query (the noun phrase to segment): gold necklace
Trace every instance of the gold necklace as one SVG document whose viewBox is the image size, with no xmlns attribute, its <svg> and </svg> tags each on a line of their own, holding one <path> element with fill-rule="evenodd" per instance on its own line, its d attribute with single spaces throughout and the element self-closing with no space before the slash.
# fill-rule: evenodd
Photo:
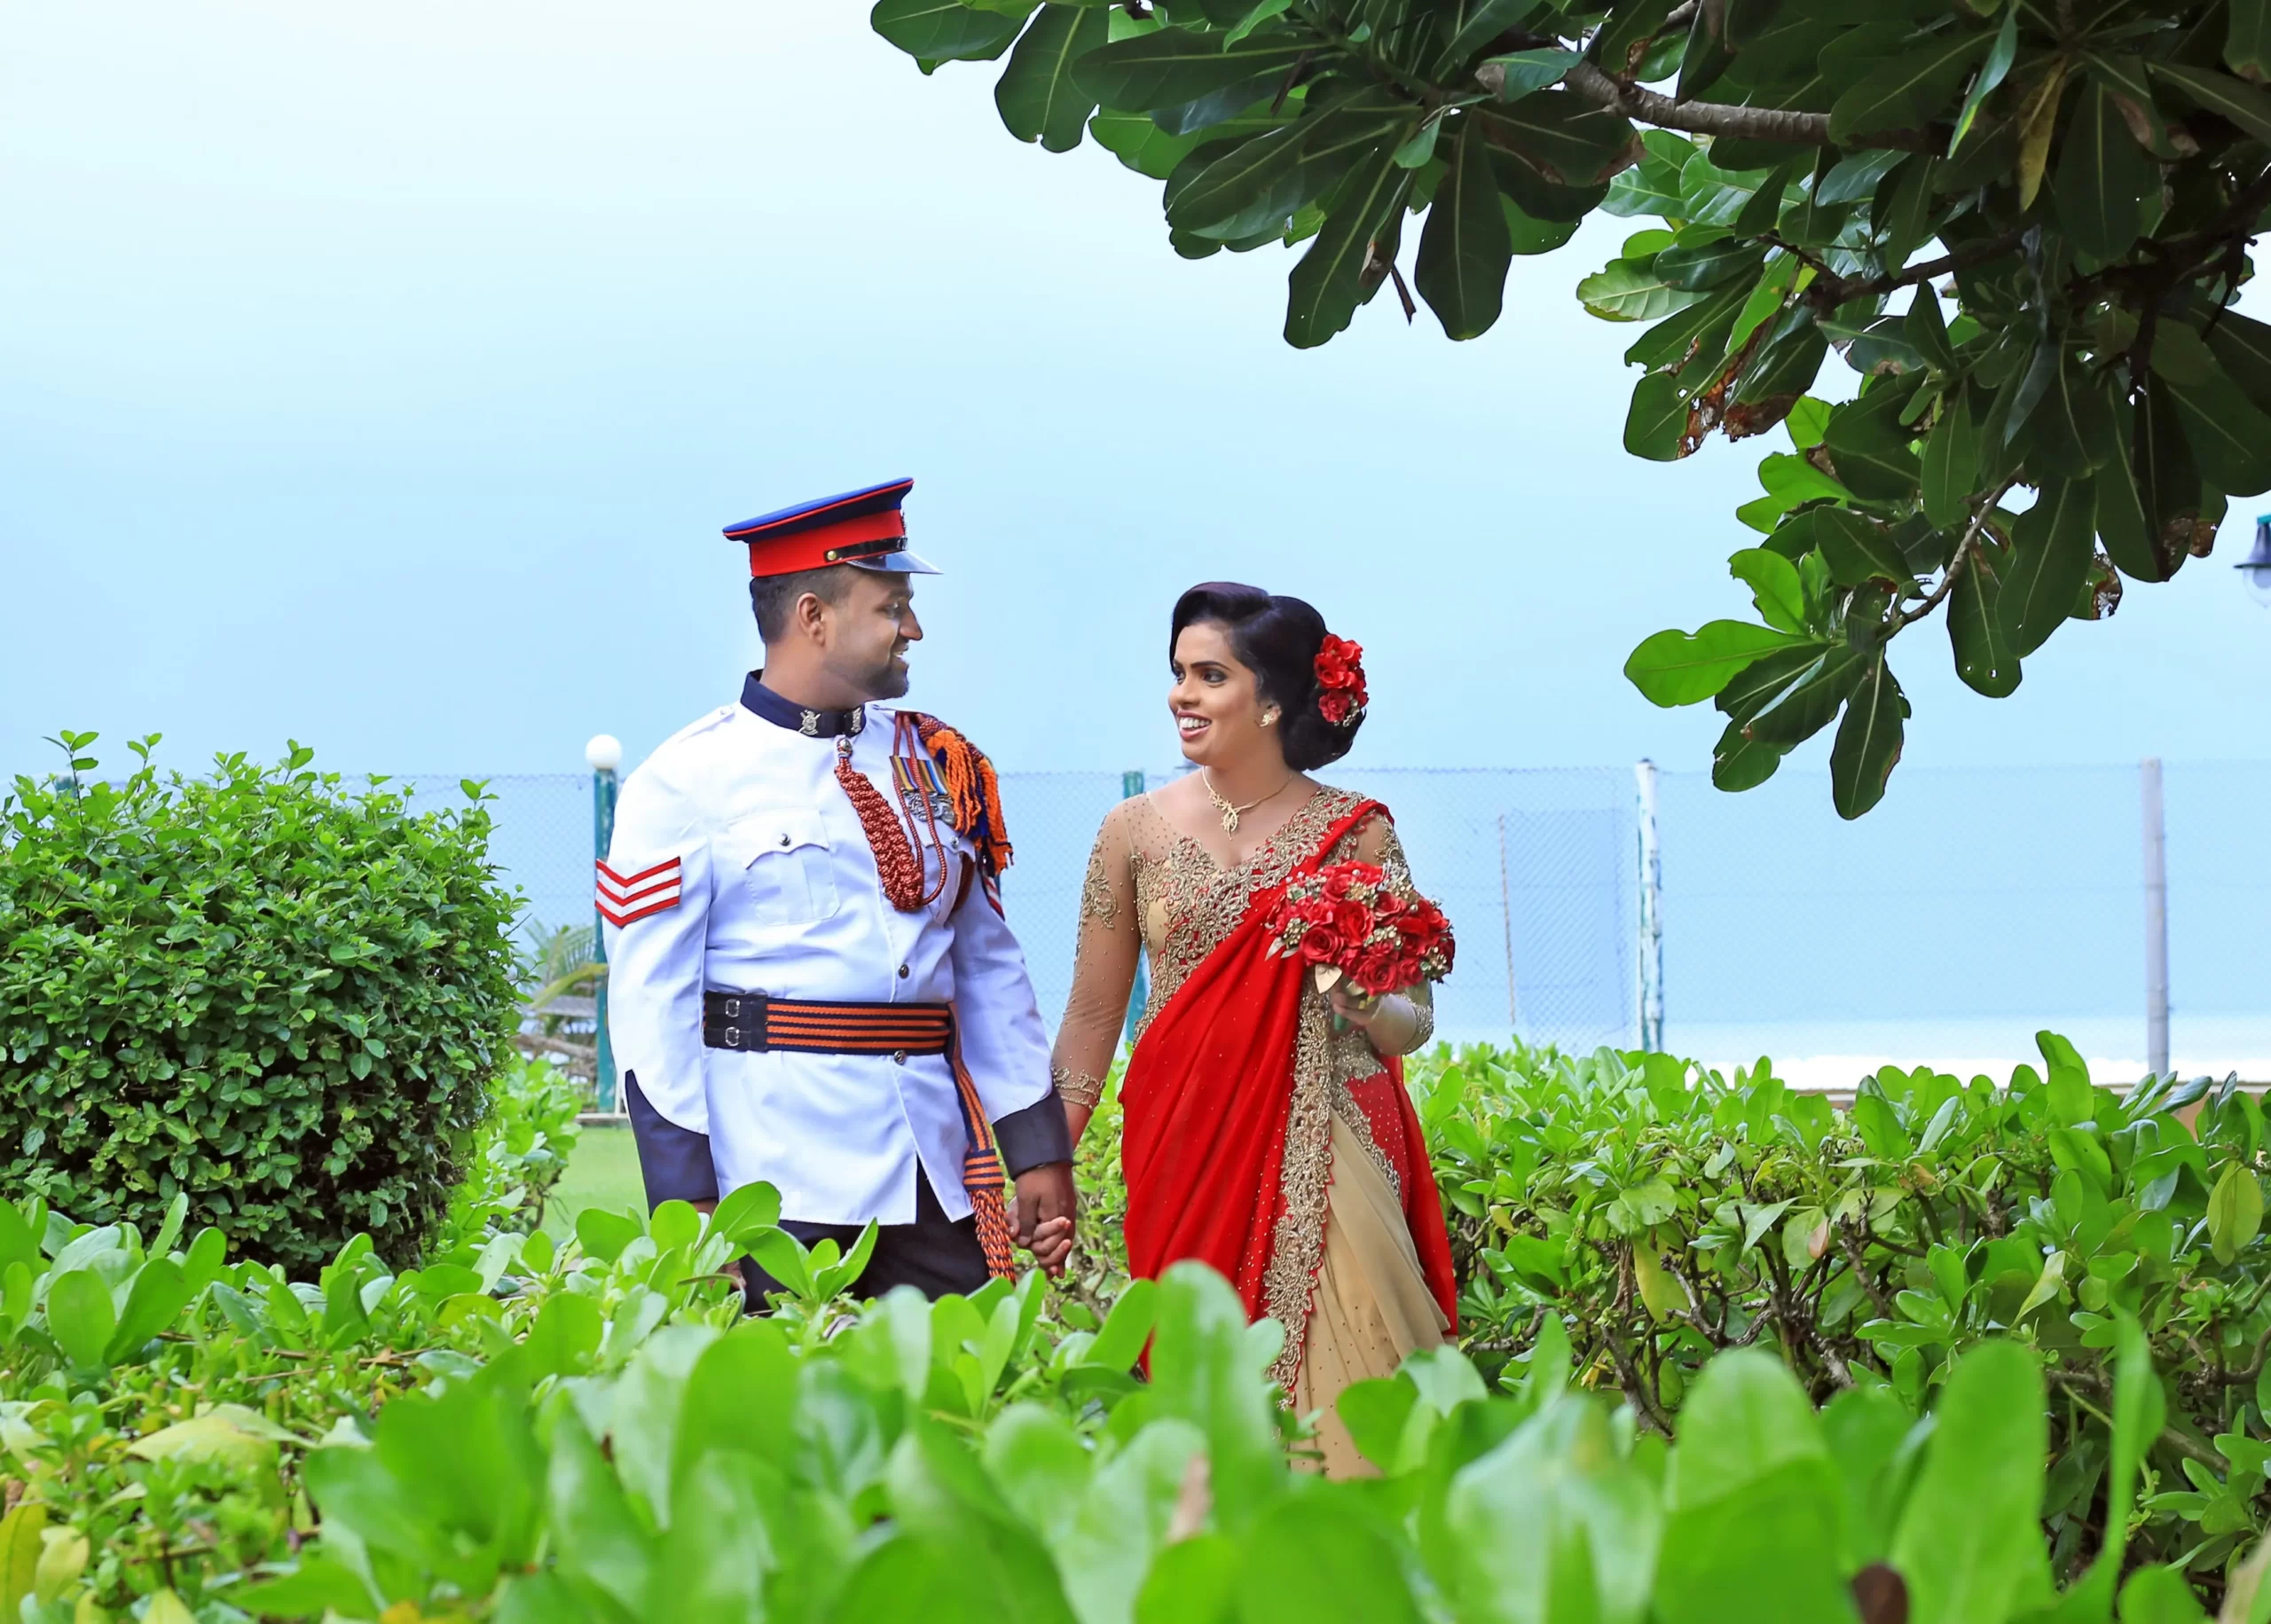
<svg viewBox="0 0 2271 1624">
<path fill-rule="evenodd" d="M 1292 773 L 1275 791 L 1243 805 L 1234 805 L 1218 793 L 1213 786 L 1210 775 L 1202 768 L 1202 782 L 1214 808 L 1220 812 L 1222 828 L 1226 833 L 1236 833 L 1241 815 L 1256 808 L 1280 795 L 1294 781 Z"/>
</svg>

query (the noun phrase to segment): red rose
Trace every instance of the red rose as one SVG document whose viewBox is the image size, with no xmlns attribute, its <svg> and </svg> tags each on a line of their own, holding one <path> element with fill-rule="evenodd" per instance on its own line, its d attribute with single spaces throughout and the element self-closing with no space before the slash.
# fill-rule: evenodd
<svg viewBox="0 0 2271 1624">
<path fill-rule="evenodd" d="M 1345 724 L 1354 706 L 1346 693 L 1337 688 L 1329 690 L 1321 695 L 1317 702 L 1319 711 L 1327 722 L 1336 726 Z"/>
<path fill-rule="evenodd" d="M 1350 940 L 1361 940 L 1370 932 L 1372 923 L 1369 911 L 1363 904 L 1353 899 L 1341 901 L 1335 905 L 1332 922 L 1338 933 Z"/>
<path fill-rule="evenodd" d="M 1349 871 L 1351 865 L 1337 865 L 1324 872 L 1323 876 L 1324 895 L 1336 900 L 1348 897 L 1355 879 Z"/>
<path fill-rule="evenodd" d="M 1312 925 L 1302 937 L 1299 949 L 1304 959 L 1310 963 L 1331 963 L 1336 961 L 1343 951 L 1344 941 L 1330 926 Z"/>
<path fill-rule="evenodd" d="M 1399 986 L 1409 984 L 1398 981 L 1398 962 L 1395 954 L 1374 948 L 1359 958 L 1353 972 L 1355 978 L 1367 993 L 1377 996 L 1394 991 Z"/>
</svg>

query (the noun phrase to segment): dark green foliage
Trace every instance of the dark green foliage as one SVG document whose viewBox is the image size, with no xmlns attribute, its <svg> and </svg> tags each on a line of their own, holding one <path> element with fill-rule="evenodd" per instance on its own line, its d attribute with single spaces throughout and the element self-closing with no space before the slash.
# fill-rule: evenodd
<svg viewBox="0 0 2271 1624">
<path fill-rule="evenodd" d="M 0 803 L 0 1196 L 39 1197 L 93 1221 L 155 1225 L 180 1193 L 195 1224 L 215 1226 L 246 1255 L 309 1269 L 362 1230 L 397 1267 L 414 1262 L 446 1210 L 515 1021 L 510 898 L 496 885 L 485 855 L 491 820 L 472 782 L 465 807 L 424 813 L 381 785 L 350 796 L 300 747 L 272 769 L 227 755 L 207 779 L 161 774 L 147 762 L 118 784 L 92 779 L 91 735 L 67 735 L 71 772 L 45 784 L 23 777 Z"/>
<path fill-rule="evenodd" d="M 1778 454 L 1760 468 L 1766 495 L 1737 514 L 1761 531 L 1817 502 L 1906 531 L 1915 571 L 1857 570 L 1840 557 L 1807 617 L 1827 660 L 1858 648 L 1870 668 L 1843 693 L 1833 797 L 1850 818 L 1882 796 L 1906 712 L 1889 654 L 1898 637 L 1945 607 L 1958 671 L 1982 695 L 2015 691 L 2023 660 L 2069 620 L 2109 615 L 2120 576 L 2157 583 L 2209 547 L 2230 498 L 2271 490 L 2271 342 L 2228 308 L 2251 270 L 2247 249 L 2271 205 L 2271 8 L 2262 0 L 2106 0 L 2083 6 L 1842 0 L 1162 0 L 1080 12 L 1112 41 L 1070 61 L 1061 134 L 1078 139 L 1070 107 L 1097 103 L 1089 130 L 1144 176 L 1169 173 L 1169 143 L 1205 143 L 1206 185 L 1167 197 L 1170 241 L 1183 255 L 1302 246 L 1289 280 L 1288 342 L 1325 343 L 1397 272 L 1403 213 L 1426 212 L 1411 282 L 1452 339 L 1473 339 L 1497 322 L 1512 255 L 1547 251 L 1590 211 L 1660 218 L 1576 292 L 1595 316 L 1656 325 L 1626 356 L 1641 371 L 1623 433 L 1628 451 L 1657 461 L 1690 456 L 1715 430 L 1740 439 L 1773 428 L 1809 395 L 1833 349 L 1864 382 L 1807 431 L 1804 472 Z M 921 59 L 994 54 L 1035 10 L 1033 0 L 883 0 L 876 28 Z M 1771 775 L 1793 741 L 1751 733 L 1722 739 L 1714 770 L 1722 788 L 1748 788 Z M 1020 139 L 1041 130 L 1023 45 L 996 97 Z M 1658 703 L 1696 703 L 1715 690 L 1650 681 L 1662 646 L 1652 638 L 1628 670 Z M 2009 526 L 2015 487 L 2056 503 L 2057 518 Z M 1073 7 L 1048 5 L 1025 37 L 1061 46 Z M 2087 578 L 2099 608 L 2072 614 Z"/>
</svg>

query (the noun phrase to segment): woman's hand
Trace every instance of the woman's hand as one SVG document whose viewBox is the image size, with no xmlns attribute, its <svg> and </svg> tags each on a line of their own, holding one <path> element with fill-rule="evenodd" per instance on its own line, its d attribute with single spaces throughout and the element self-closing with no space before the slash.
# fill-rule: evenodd
<svg viewBox="0 0 2271 1624">
<path fill-rule="evenodd" d="M 1411 1049 L 1418 1032 L 1418 1016 L 1410 999 L 1399 994 L 1368 996 L 1358 991 L 1345 978 L 1330 989 L 1330 1000 L 1334 1014 L 1347 1023 L 1365 1032 L 1376 1052 L 1383 1055 L 1401 1055 Z"/>
<path fill-rule="evenodd" d="M 1369 1031 L 1388 1001 L 1387 997 L 1366 995 L 1356 990 L 1351 981 L 1345 977 L 1333 985 L 1328 994 L 1334 1014 L 1351 1026 Z"/>
</svg>

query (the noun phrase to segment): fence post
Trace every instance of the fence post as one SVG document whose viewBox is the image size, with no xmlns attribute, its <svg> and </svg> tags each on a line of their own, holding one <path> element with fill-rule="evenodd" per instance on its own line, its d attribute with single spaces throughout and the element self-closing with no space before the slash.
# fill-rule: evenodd
<svg viewBox="0 0 2271 1624">
<path fill-rule="evenodd" d="M 602 734 L 587 742 L 586 759 L 593 773 L 593 846 L 595 864 L 606 859 L 611 844 L 622 747 L 613 736 Z M 617 1078 L 609 1029 L 609 985 L 604 926 L 594 906 L 594 958 L 602 969 L 595 984 L 595 1033 L 594 1109 L 603 1113 L 618 1110 Z"/>
<path fill-rule="evenodd" d="M 1639 1047 L 1650 1050 L 1662 1049 L 1664 1012 L 1661 861 L 1657 813 L 1657 772 L 1652 761 L 1645 758 L 1636 764 L 1639 871 L 1638 1009 Z"/>
<path fill-rule="evenodd" d="M 1138 1024 L 1148 1000 L 1148 984 L 1145 956 L 1140 939 L 1142 922 L 1139 919 L 1136 923 L 1139 937 L 1136 967 L 1123 1027 L 1124 1040 L 1131 1046 L 1135 1041 Z M 1124 800 L 1145 795 L 1148 775 L 1142 768 L 1123 771 L 1121 787 Z"/>
<path fill-rule="evenodd" d="M 2158 757 L 2147 757 L 2141 762 L 2141 775 L 2145 903 L 2148 1070 L 2154 1076 L 2168 1075 L 2170 1069 L 2168 956 L 2165 828 L 2162 765 Z"/>
<path fill-rule="evenodd" d="M 1501 889 L 1502 919 L 1507 971 L 1507 990 L 1510 1034 L 1518 1032 L 1520 1023 L 1516 974 L 1511 920 L 1509 871 L 1505 829 L 1505 815 L 1502 812 L 1497 819 Z"/>
</svg>

